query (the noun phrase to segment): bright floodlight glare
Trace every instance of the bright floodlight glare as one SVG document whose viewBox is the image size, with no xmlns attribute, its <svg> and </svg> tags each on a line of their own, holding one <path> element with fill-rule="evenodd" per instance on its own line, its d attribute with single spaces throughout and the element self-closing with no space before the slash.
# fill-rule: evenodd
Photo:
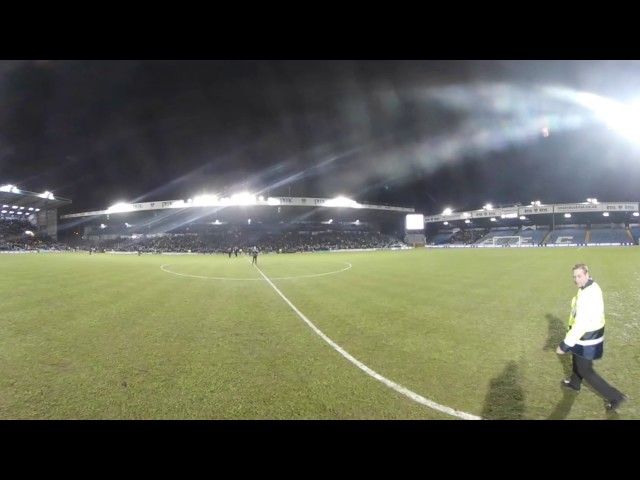
<svg viewBox="0 0 640 480">
<path fill-rule="evenodd" d="M 203 195 L 199 195 L 194 197 L 192 203 L 196 206 L 209 206 L 218 204 L 218 199 L 216 195 L 205 194 Z"/>
<path fill-rule="evenodd" d="M 0 190 L 1 192 L 16 193 L 20 193 L 20 191 L 16 186 L 9 184 L 5 184 L 7 185 L 0 186 Z"/>
<path fill-rule="evenodd" d="M 581 92 L 578 96 L 578 101 L 595 112 L 598 116 L 610 129 L 615 131 L 624 137 L 635 142 L 640 142 L 640 104 L 636 102 L 628 104 L 611 99 L 586 92 Z"/>
<path fill-rule="evenodd" d="M 407 214 L 405 221 L 405 226 L 406 230 L 424 230 L 424 215 L 420 214 Z"/>
<path fill-rule="evenodd" d="M 449 223 L 450 222 L 447 221 L 443 222 L 443 225 L 449 225 Z"/>
<path fill-rule="evenodd" d="M 495 222 L 498 220 L 494 217 L 491 217 L 490 220 L 491 222 Z"/>
<path fill-rule="evenodd" d="M 640 216 L 640 213 L 638 212 L 634 212 L 632 215 L 636 217 Z"/>
<path fill-rule="evenodd" d="M 610 216 L 609 215 L 609 212 L 603 212 L 603 216 L 606 217 Z"/>
<path fill-rule="evenodd" d="M 571 214 L 569 213 L 565 213 L 564 216 L 566 218 L 570 218 L 571 216 Z"/>
<path fill-rule="evenodd" d="M 608 123 L 609 128 L 619 133 L 624 137 L 635 142 L 640 142 L 640 107 L 636 104 L 623 107 L 618 111 L 614 113 L 611 117 L 605 117 L 605 121 Z"/>
<path fill-rule="evenodd" d="M 127 212 L 132 211 L 134 210 L 133 205 L 122 202 L 118 202 L 112 206 L 107 209 L 107 213 L 112 213 Z"/>
<path fill-rule="evenodd" d="M 468 219 L 466 220 L 465 221 L 466 224 L 468 224 L 472 222 Z"/>
<path fill-rule="evenodd" d="M 338 196 L 334 198 L 327 200 L 324 204 L 324 206 L 337 207 L 351 207 L 356 208 L 360 205 L 353 200 L 342 196 Z"/>
<path fill-rule="evenodd" d="M 255 195 L 253 195 L 247 192 L 241 192 L 231 196 L 231 203 L 235 205 L 250 205 L 256 203 L 256 199 Z"/>
<path fill-rule="evenodd" d="M 482 209 L 488 210 L 492 210 L 493 208 L 492 204 L 488 203 L 482 207 L 484 208 Z"/>
<path fill-rule="evenodd" d="M 48 191 L 45 191 L 45 192 L 38 195 L 38 197 L 46 199 L 55 199 L 52 193 Z"/>
<path fill-rule="evenodd" d="M 268 204 L 271 205 L 280 205 L 281 203 L 280 199 L 271 197 L 269 197 L 267 201 Z"/>
<path fill-rule="evenodd" d="M 520 216 L 519 219 L 522 220 L 526 220 L 526 217 L 524 216 Z"/>
<path fill-rule="evenodd" d="M 452 213 L 452 209 L 450 208 L 445 208 L 442 213 L 442 215 L 450 215 Z"/>
</svg>

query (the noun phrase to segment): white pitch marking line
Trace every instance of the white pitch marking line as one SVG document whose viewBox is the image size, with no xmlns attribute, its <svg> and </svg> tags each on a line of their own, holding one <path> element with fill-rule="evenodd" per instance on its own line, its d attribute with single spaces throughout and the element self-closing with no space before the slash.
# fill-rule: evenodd
<svg viewBox="0 0 640 480">
<path fill-rule="evenodd" d="M 444 406 L 425 398 L 401 385 L 394 382 L 379 374 L 355 358 L 334 342 L 312 323 L 272 282 L 260 269 L 259 267 L 255 267 L 265 280 L 303 321 L 319 336 L 346 359 L 369 375 L 392 389 L 416 402 L 443 413 L 466 420 L 482 420 L 482 418 L 474 415 Z"/>
<path fill-rule="evenodd" d="M 245 278 L 223 277 L 211 277 L 179 273 L 171 271 L 165 268 L 173 264 L 165 264 L 160 267 L 162 271 L 172 274 L 182 276 L 196 278 L 208 279 L 223 280 L 258 281 L 262 281 L 262 278 Z M 274 277 L 273 280 L 284 280 L 304 278 L 310 278 L 341 273 L 352 268 L 352 264 L 345 262 L 339 262 L 346 264 L 348 267 L 339 270 L 317 274 L 302 275 L 298 276 L 288 277 Z"/>
</svg>

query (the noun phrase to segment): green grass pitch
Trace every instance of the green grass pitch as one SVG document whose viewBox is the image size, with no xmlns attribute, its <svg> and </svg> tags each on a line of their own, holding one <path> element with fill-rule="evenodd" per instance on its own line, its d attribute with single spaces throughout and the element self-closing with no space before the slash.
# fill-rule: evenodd
<svg viewBox="0 0 640 480">
<path fill-rule="evenodd" d="M 449 411 L 485 419 L 640 419 L 640 387 L 636 379 L 640 364 L 640 252 L 637 247 L 577 248 L 419 249 L 408 251 L 260 255 L 257 270 L 248 256 L 204 255 L 128 255 L 75 253 L 0 255 L 0 419 L 459 419 Z M 579 395 L 562 391 L 559 384 L 570 368 L 570 357 L 553 353 L 565 330 L 571 298 L 575 293 L 570 267 L 584 261 L 604 290 L 607 321 L 605 357 L 594 365 L 604 378 L 631 397 L 619 414 L 605 413 L 603 400 L 586 387 Z"/>
</svg>

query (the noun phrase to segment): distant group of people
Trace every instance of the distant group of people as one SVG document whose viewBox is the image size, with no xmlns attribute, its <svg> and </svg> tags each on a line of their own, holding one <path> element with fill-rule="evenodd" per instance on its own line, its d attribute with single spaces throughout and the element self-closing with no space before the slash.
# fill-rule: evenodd
<svg viewBox="0 0 640 480">
<path fill-rule="evenodd" d="M 258 261 L 258 256 L 259 252 L 258 248 L 255 246 L 250 249 L 249 253 L 251 254 L 252 258 L 252 266 L 253 264 L 257 265 Z M 243 253 L 243 250 L 237 247 L 233 248 L 229 247 L 227 252 L 230 259 L 233 253 L 234 254 L 236 258 L 237 257 L 239 253 Z"/>
</svg>

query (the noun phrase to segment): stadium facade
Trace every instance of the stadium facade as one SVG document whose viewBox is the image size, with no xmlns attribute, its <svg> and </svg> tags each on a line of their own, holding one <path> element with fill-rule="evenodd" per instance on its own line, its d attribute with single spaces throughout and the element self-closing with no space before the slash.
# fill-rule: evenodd
<svg viewBox="0 0 640 480">
<path fill-rule="evenodd" d="M 542 204 L 533 201 L 531 205 L 486 206 L 481 209 L 459 212 L 446 211 L 440 214 L 425 216 L 424 220 L 428 243 L 437 246 L 449 244 L 463 245 L 496 246 L 494 236 L 504 237 L 504 246 L 543 246 L 588 245 L 635 245 L 639 244 L 640 228 L 640 204 L 636 202 L 599 202 L 595 199 L 590 199 L 586 202 L 563 204 Z"/>
<path fill-rule="evenodd" d="M 57 241 L 58 236 L 58 209 L 71 204 L 72 200 L 54 196 L 49 192 L 38 193 L 20 189 L 13 185 L 7 184 L 0 186 L 0 219 L 13 220 L 25 220 L 31 223 L 36 231 L 47 235 Z"/>
<path fill-rule="evenodd" d="M 245 194 L 223 197 L 205 195 L 186 200 L 165 200 L 117 205 L 101 210 L 59 215 L 58 210 L 72 204 L 71 200 L 53 196 L 50 192 L 38 193 L 23 190 L 11 185 L 2 185 L 0 189 L 0 219 L 20 219 L 29 221 L 37 232 L 45 233 L 57 241 L 61 229 L 74 230 L 84 238 L 104 239 L 175 233 L 221 233 L 236 228 L 262 229 L 272 231 L 288 227 L 311 231 L 323 225 L 326 230 L 356 230 L 392 233 L 414 245 L 452 243 L 451 238 L 463 236 L 468 240 L 476 236 L 486 236 L 483 246 L 495 245 L 495 239 L 491 243 L 489 232 L 500 237 L 514 237 L 507 244 L 570 244 L 596 244 L 590 240 L 592 230 L 596 239 L 610 236 L 613 240 L 601 244 L 638 244 L 640 239 L 640 202 L 599 202 L 592 198 L 586 202 L 563 204 L 543 204 L 534 201 L 529 205 L 502 205 L 458 212 L 449 211 L 422 217 L 424 228 L 414 227 L 410 230 L 405 227 L 405 218 L 416 213 L 414 208 L 363 203 L 340 197 L 334 199 L 310 197 L 272 197 L 266 198 Z M 560 235 L 566 228 L 585 232 L 584 239 L 579 232 L 572 237 Z M 530 236 L 520 234 L 533 231 L 546 232 L 544 240 L 540 240 L 541 234 Z M 625 232 L 616 236 L 605 230 Z M 559 232 L 558 236 L 552 238 L 551 232 Z"/>
<path fill-rule="evenodd" d="M 415 212 L 414 208 L 363 203 L 340 197 L 331 199 L 310 197 L 273 197 L 265 198 L 244 194 L 230 197 L 202 196 L 187 200 L 164 200 L 140 203 L 118 204 L 103 210 L 62 215 L 61 219 L 81 229 L 83 238 L 101 240 L 127 236 L 199 233 L 203 234 L 226 231 L 234 228 L 275 230 L 279 228 L 294 227 L 301 229 L 317 230 L 319 225 L 324 225 L 326 230 L 355 229 L 371 231 L 393 231 L 397 233 L 402 231 L 406 215 Z"/>
</svg>

